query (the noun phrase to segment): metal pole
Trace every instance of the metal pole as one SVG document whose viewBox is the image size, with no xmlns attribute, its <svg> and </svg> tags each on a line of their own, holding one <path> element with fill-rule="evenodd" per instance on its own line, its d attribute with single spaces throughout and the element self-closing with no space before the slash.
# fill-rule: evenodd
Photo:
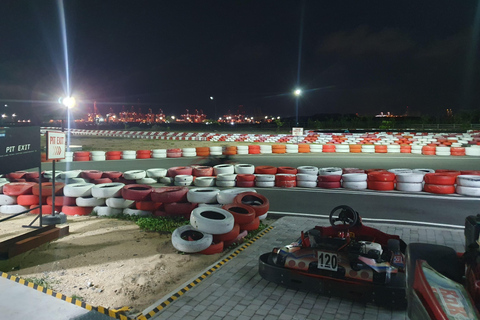
<svg viewBox="0 0 480 320">
<path fill-rule="evenodd" d="M 55 216 L 55 168 L 56 160 L 53 160 L 52 165 L 52 216 Z"/>
</svg>

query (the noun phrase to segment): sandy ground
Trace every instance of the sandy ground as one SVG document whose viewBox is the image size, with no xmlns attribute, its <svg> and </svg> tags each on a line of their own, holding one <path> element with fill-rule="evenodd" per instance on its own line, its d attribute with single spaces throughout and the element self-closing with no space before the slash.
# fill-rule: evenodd
<svg viewBox="0 0 480 320">
<path fill-rule="evenodd" d="M 70 228 L 70 235 L 57 240 L 5 261 L 0 261 L 0 270 L 24 278 L 42 278 L 50 284 L 53 290 L 69 296 L 80 297 L 89 305 L 117 308 L 125 306 L 133 307 L 134 311 L 140 312 L 193 277 L 221 258 L 223 254 L 207 255 L 178 253 L 171 244 L 170 235 L 143 231 L 133 222 L 89 216 L 85 217 L 68 217 L 68 224 Z M 33 215 L 28 215 L 0 223 L 0 242 L 15 235 L 29 230 L 21 227 L 33 220 Z M 0 219 L 5 215 L 0 214 Z"/>
</svg>

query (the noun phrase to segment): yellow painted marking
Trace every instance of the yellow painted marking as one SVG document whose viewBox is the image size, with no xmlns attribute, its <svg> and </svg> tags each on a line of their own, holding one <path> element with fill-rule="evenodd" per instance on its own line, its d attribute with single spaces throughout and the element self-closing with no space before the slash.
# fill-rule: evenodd
<svg viewBox="0 0 480 320">
<path fill-rule="evenodd" d="M 72 303 L 72 300 L 74 300 L 70 297 L 68 297 L 64 300 L 67 302 Z"/>
<path fill-rule="evenodd" d="M 55 297 L 59 299 L 61 299 L 63 295 L 60 293 L 56 293 Z"/>
<path fill-rule="evenodd" d="M 51 289 L 47 289 L 46 292 L 46 294 L 51 295 L 53 294 L 53 291 Z"/>
</svg>

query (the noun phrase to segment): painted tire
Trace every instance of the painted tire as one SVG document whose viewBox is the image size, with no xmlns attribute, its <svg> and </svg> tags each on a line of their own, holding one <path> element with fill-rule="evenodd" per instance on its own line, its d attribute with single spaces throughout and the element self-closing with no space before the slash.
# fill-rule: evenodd
<svg viewBox="0 0 480 320">
<path fill-rule="evenodd" d="M 234 166 L 230 164 L 219 164 L 221 165 L 216 165 L 213 167 L 214 173 L 214 175 L 218 176 L 220 174 L 233 174 L 235 173 Z"/>
<path fill-rule="evenodd" d="M 60 173 L 58 176 L 61 179 L 66 179 L 77 178 L 81 174 L 82 170 L 68 170 L 70 171 L 65 171 Z"/>
<path fill-rule="evenodd" d="M 16 204 L 24 206 L 29 206 L 34 205 L 45 204 L 46 202 L 46 198 L 48 197 L 41 197 L 40 199 L 38 195 L 19 195 L 16 200 Z"/>
<path fill-rule="evenodd" d="M 368 175 L 367 179 L 368 181 L 381 182 L 391 182 L 395 181 L 395 179 L 396 175 L 394 173 L 386 171 L 371 171 L 373 172 L 369 172 Z"/>
<path fill-rule="evenodd" d="M 167 173 L 167 169 L 163 168 L 152 168 L 146 170 L 146 176 L 150 178 L 159 179 L 157 178 L 165 177 Z"/>
<path fill-rule="evenodd" d="M 455 193 L 456 190 L 454 185 L 445 185 L 433 184 L 425 183 L 423 189 L 425 192 L 439 194 L 451 194 Z"/>
<path fill-rule="evenodd" d="M 234 172 L 238 174 L 254 174 L 255 170 L 255 166 L 251 164 L 236 164 L 234 167 Z"/>
<path fill-rule="evenodd" d="M 91 190 L 93 186 L 96 186 L 92 183 L 76 183 L 72 184 L 69 184 L 65 185 L 63 190 L 64 196 L 73 197 L 86 197 L 91 196 Z"/>
<path fill-rule="evenodd" d="M 47 196 L 52 195 L 53 191 L 53 183 L 49 182 L 45 182 L 41 184 L 42 190 L 42 196 Z M 55 195 L 61 195 L 65 184 L 60 182 L 56 182 L 55 185 Z M 40 195 L 40 188 L 39 184 L 37 184 L 32 187 L 32 194 L 37 196 Z"/>
<path fill-rule="evenodd" d="M 367 182 L 366 180 L 364 181 L 343 181 L 342 183 L 342 187 L 346 189 L 357 190 L 362 190 L 367 189 Z"/>
<path fill-rule="evenodd" d="M 301 174 L 316 175 L 314 176 L 318 175 L 318 168 L 313 166 L 301 166 L 297 167 L 297 173 L 299 174 Z"/>
<path fill-rule="evenodd" d="M 236 183 L 236 187 L 247 188 L 251 188 L 255 187 L 255 181 L 237 181 Z"/>
<path fill-rule="evenodd" d="M 80 177 L 91 180 L 95 179 L 99 179 L 102 177 L 103 173 L 102 171 L 94 170 L 85 170 L 80 173 Z"/>
<path fill-rule="evenodd" d="M 319 170 L 318 174 L 321 175 L 342 175 L 342 169 L 338 167 L 328 167 L 324 168 L 319 168 Z"/>
<path fill-rule="evenodd" d="M 136 180 L 136 184 L 140 184 L 149 185 L 155 184 L 157 183 L 157 179 L 145 177 L 146 178 L 138 179 Z"/>
<path fill-rule="evenodd" d="M 96 198 L 89 196 L 91 197 L 77 197 L 76 200 L 76 205 L 80 207 L 90 207 L 101 206 L 105 205 L 105 199 L 101 198 Z"/>
<path fill-rule="evenodd" d="M 138 210 L 150 211 L 154 211 L 159 210 L 162 206 L 164 204 L 160 203 L 151 201 L 135 201 L 135 208 Z"/>
<path fill-rule="evenodd" d="M 256 174 L 255 177 L 255 181 L 258 182 L 274 182 L 275 180 L 275 175 L 273 174 Z"/>
<path fill-rule="evenodd" d="M 397 183 L 419 183 L 423 182 L 424 176 L 424 174 L 416 173 L 412 173 L 414 172 L 410 173 L 400 173 L 396 175 L 396 179 Z"/>
<path fill-rule="evenodd" d="M 456 177 L 456 181 L 457 185 L 468 187 L 472 187 L 479 188 L 480 186 L 480 176 L 478 175 L 459 175 Z"/>
<path fill-rule="evenodd" d="M 277 168 L 272 166 L 258 166 L 256 167 L 255 168 L 255 174 L 276 175 L 275 174 L 277 173 Z"/>
<path fill-rule="evenodd" d="M 234 226 L 234 218 L 232 214 L 226 210 L 220 208 L 210 207 L 201 207 L 194 209 L 191 213 L 190 222 L 192 226 L 196 229 L 206 233 L 213 234 L 222 234 L 230 232 Z"/>
<path fill-rule="evenodd" d="M 132 185 L 125 185 L 121 190 L 121 194 L 124 199 L 137 201 L 146 200 L 150 200 L 153 189 L 153 187 L 148 185 L 134 184 L 130 184 Z M 161 201 L 157 201 L 155 202 L 159 202 Z"/>
<path fill-rule="evenodd" d="M 396 190 L 400 191 L 409 192 L 421 192 L 423 189 L 423 183 L 421 182 L 397 182 L 396 185 Z"/>
<path fill-rule="evenodd" d="M 106 178 L 102 178 L 98 179 L 94 179 L 89 182 L 96 184 L 94 185 L 101 184 L 111 183 L 113 182 L 112 179 Z"/>
<path fill-rule="evenodd" d="M 5 214 L 15 214 L 23 212 L 29 209 L 29 207 L 16 204 L 11 204 L 13 205 L 4 205 L 0 206 L 0 213 Z"/>
<path fill-rule="evenodd" d="M 10 182 L 12 183 L 5 184 L 3 187 L 3 194 L 11 196 L 15 196 L 27 194 L 32 194 L 32 190 L 36 183 L 30 182 Z"/>
<path fill-rule="evenodd" d="M 93 211 L 93 207 L 88 207 L 68 206 L 62 206 L 62 212 L 67 215 L 72 216 L 78 215 L 79 216 L 84 216 L 88 215 Z"/>
<path fill-rule="evenodd" d="M 216 203 L 217 201 L 217 196 L 220 191 L 219 189 L 215 188 L 192 188 L 194 189 L 190 189 L 187 193 L 187 199 L 189 202 L 196 203 Z"/>
<path fill-rule="evenodd" d="M 123 174 L 122 172 L 118 171 L 104 171 L 102 177 L 112 179 L 120 178 Z"/>
<path fill-rule="evenodd" d="M 297 174 L 297 169 L 292 167 L 281 166 L 277 168 L 277 175 L 280 174 Z"/>
<path fill-rule="evenodd" d="M 259 217 L 256 217 L 253 221 L 247 224 L 240 225 L 240 227 L 241 231 L 245 231 L 243 230 L 249 231 L 253 231 L 258 229 L 260 225 L 260 221 Z"/>
<path fill-rule="evenodd" d="M 148 211 L 141 210 L 129 208 L 125 208 L 124 210 L 123 208 L 123 214 L 127 215 L 136 216 L 147 217 L 152 216 L 152 212 Z"/>
<path fill-rule="evenodd" d="M 223 252 L 224 248 L 224 242 L 222 241 L 218 242 L 216 242 L 212 243 L 209 247 L 197 253 L 200 253 L 198 254 L 211 255 L 221 253 Z"/>
<path fill-rule="evenodd" d="M 413 169 L 413 173 L 419 173 L 425 175 L 427 173 L 434 173 L 435 171 L 436 170 L 425 168 L 416 168 L 418 169 Z"/>
<path fill-rule="evenodd" d="M 99 198 L 112 198 L 119 197 L 121 196 L 122 188 L 126 185 L 122 183 L 106 183 L 104 184 L 98 184 L 92 187 L 91 191 L 91 195 L 94 197 Z"/>
<path fill-rule="evenodd" d="M 242 193 L 249 192 L 256 192 L 255 189 L 246 189 L 235 188 L 231 189 L 228 189 L 219 191 L 217 195 L 217 202 L 220 204 L 225 205 L 233 203 L 236 196 Z"/>
<path fill-rule="evenodd" d="M 463 195 L 470 196 L 480 197 L 480 188 L 478 187 L 471 187 L 467 186 L 457 185 L 456 188 L 456 193 Z"/>
<path fill-rule="evenodd" d="M 296 181 L 296 174 L 278 173 L 275 176 L 275 180 L 276 182 L 287 181 Z"/>
<path fill-rule="evenodd" d="M 75 197 L 61 196 L 56 196 L 55 199 L 55 205 L 58 206 L 72 206 L 76 205 L 76 199 Z M 47 205 L 52 205 L 52 198 L 50 195 L 46 200 Z"/>
<path fill-rule="evenodd" d="M 190 167 L 172 167 L 167 170 L 167 176 L 170 177 L 174 178 L 177 175 L 192 175 L 193 171 L 194 170 Z"/>
<path fill-rule="evenodd" d="M 236 182 L 234 180 L 230 181 L 220 180 L 220 182 L 217 178 L 216 182 L 216 186 L 221 187 L 234 187 L 236 186 Z"/>
<path fill-rule="evenodd" d="M 256 215 L 256 213 L 253 207 L 247 205 L 230 203 L 230 204 L 223 205 L 223 207 L 222 208 L 228 211 L 233 215 L 236 224 L 246 224 L 251 222 L 255 219 Z M 229 239 L 224 239 L 227 240 L 231 240 Z"/>
<path fill-rule="evenodd" d="M 320 182 L 340 182 L 342 178 L 342 175 L 320 175 L 317 177 L 317 181 Z"/>
<path fill-rule="evenodd" d="M 223 234 L 213 235 L 213 239 L 214 243 L 216 243 L 222 241 L 229 241 L 233 240 L 237 238 L 240 232 L 240 228 L 238 224 L 236 222 L 233 228 L 230 232 Z"/>
<path fill-rule="evenodd" d="M 0 206 L 3 205 L 10 205 L 17 204 L 17 196 L 11 196 L 3 194 L 0 194 Z"/>
<path fill-rule="evenodd" d="M 106 200 L 106 204 L 108 207 L 122 209 L 127 208 L 133 205 L 134 203 L 134 201 L 121 198 L 107 198 Z"/>
<path fill-rule="evenodd" d="M 189 225 L 176 228 L 172 234 L 172 239 L 171 239 L 173 247 L 179 251 L 189 253 L 194 253 L 199 252 L 208 248 L 212 243 L 214 237 L 210 234 L 201 232 Z M 192 241 L 187 240 L 192 238 Z"/>
<path fill-rule="evenodd" d="M 268 212 L 260 216 L 258 216 L 258 219 L 261 221 L 266 219 L 268 215 Z"/>
<path fill-rule="evenodd" d="M 307 188 L 313 188 L 317 187 L 317 182 L 315 181 L 300 180 L 296 182 L 296 186 L 298 187 Z"/>
<path fill-rule="evenodd" d="M 24 177 L 27 172 L 25 171 L 15 171 L 17 172 L 13 172 L 6 174 L 6 178 L 10 180 L 14 180 L 19 179 L 25 178 Z"/>
<path fill-rule="evenodd" d="M 292 188 L 297 186 L 296 181 L 285 181 L 280 180 L 282 181 L 276 181 L 275 183 L 275 187 L 286 188 Z"/>
<path fill-rule="evenodd" d="M 341 188 L 341 182 L 339 181 L 318 181 L 317 183 L 317 187 L 326 189 L 330 189 Z"/>
<path fill-rule="evenodd" d="M 162 187 L 160 188 L 155 188 L 151 195 L 152 201 L 157 202 L 165 203 L 182 202 L 187 202 L 187 193 L 189 189 L 186 187 Z"/>
<path fill-rule="evenodd" d="M 413 170 L 408 168 L 396 168 L 392 169 L 389 169 L 386 171 L 394 173 L 395 175 L 402 174 L 408 174 L 413 173 Z"/>
<path fill-rule="evenodd" d="M 317 180 L 317 176 L 312 174 L 299 173 L 295 175 L 297 176 L 296 177 L 297 183 L 301 181 L 307 181 L 312 182 L 310 181 L 316 182 Z"/>
<path fill-rule="evenodd" d="M 456 175 L 454 175 L 446 173 L 426 173 L 424 177 L 424 181 L 426 184 L 445 185 L 454 185 L 456 181 Z"/>
<path fill-rule="evenodd" d="M 234 199 L 233 203 L 240 204 L 244 204 L 250 206 L 251 206 L 255 209 L 256 215 L 257 217 L 266 213 L 269 209 L 269 200 L 264 196 L 255 192 L 245 192 L 237 195 Z"/>
<path fill-rule="evenodd" d="M 177 175 L 174 177 L 174 181 L 177 182 L 188 182 L 190 186 L 193 181 L 193 175 Z"/>
<path fill-rule="evenodd" d="M 197 203 L 184 202 L 184 203 L 179 202 L 176 202 L 172 203 L 165 203 L 164 206 L 164 211 L 170 216 L 182 216 L 186 217 L 186 216 L 191 214 L 192 210 L 193 210 L 198 207 Z"/>
<path fill-rule="evenodd" d="M 371 190 L 386 191 L 394 190 L 395 184 L 393 181 L 367 181 L 367 188 Z"/>
<path fill-rule="evenodd" d="M 136 180 L 141 179 L 146 177 L 146 171 L 144 170 L 128 170 L 130 171 L 126 171 L 123 173 L 123 177 L 128 180 Z"/>
<path fill-rule="evenodd" d="M 196 166 L 198 167 L 194 167 L 192 171 L 192 174 L 197 177 L 209 176 L 213 176 L 213 167 L 207 166 Z"/>
<path fill-rule="evenodd" d="M 210 187 L 215 186 L 215 184 L 216 178 L 212 176 L 199 176 L 201 177 L 196 177 L 193 183 L 194 183 L 195 186 L 200 187 Z"/>
<path fill-rule="evenodd" d="M 97 206 L 93 208 L 93 212 L 95 213 L 99 216 L 112 216 L 122 214 L 123 210 L 119 208 L 113 208 L 106 206 Z"/>
<path fill-rule="evenodd" d="M 342 175 L 342 178 L 343 182 L 362 182 L 367 180 L 367 174 L 365 173 L 346 173 Z"/>
<path fill-rule="evenodd" d="M 52 206 L 50 205 L 42 205 L 41 207 L 42 211 L 42 215 L 52 214 Z M 38 205 L 33 205 L 31 206 L 30 207 L 31 211 L 30 209 L 29 213 L 34 214 L 39 214 L 40 212 L 40 207 L 39 209 Z M 58 213 L 61 212 L 62 208 L 62 206 L 55 206 L 54 211 Z"/>
<path fill-rule="evenodd" d="M 237 183 L 240 182 L 254 182 L 255 180 L 255 175 L 253 174 L 237 174 L 236 179 Z"/>
<path fill-rule="evenodd" d="M 274 187 L 275 185 L 275 181 L 256 181 L 255 184 L 256 187 L 266 188 L 270 187 Z"/>
<path fill-rule="evenodd" d="M 237 237 L 233 240 L 228 241 L 224 241 L 224 248 L 227 248 L 234 244 L 238 244 L 243 242 L 245 237 L 248 235 L 248 231 L 246 230 L 242 230 Z"/>
</svg>

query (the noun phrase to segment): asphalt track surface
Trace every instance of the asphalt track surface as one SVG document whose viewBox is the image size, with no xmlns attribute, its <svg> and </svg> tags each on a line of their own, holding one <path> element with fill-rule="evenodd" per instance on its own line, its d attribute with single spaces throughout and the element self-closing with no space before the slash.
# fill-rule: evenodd
<svg viewBox="0 0 480 320">
<path fill-rule="evenodd" d="M 367 190 L 363 191 L 356 191 L 341 189 L 297 188 L 286 189 L 280 188 L 256 188 L 270 200 L 270 213 L 279 215 L 328 216 L 331 209 L 340 204 L 349 205 L 359 212 L 365 221 L 369 219 L 393 223 L 412 224 L 447 225 L 462 227 L 463 223 L 468 215 L 480 213 L 480 198 L 455 195 L 436 195 L 423 192 L 419 193 L 406 193 L 395 191 L 388 191 L 384 192 Z M 312 153 L 308 154 L 237 155 L 233 157 L 235 162 L 252 164 L 256 166 L 263 165 L 297 167 L 303 165 L 323 167 L 360 168 L 364 169 L 377 168 L 389 169 L 394 168 L 419 168 L 465 170 L 480 170 L 480 159 L 476 157 L 455 157 L 427 156 L 411 154 L 341 154 Z M 115 161 L 56 163 L 56 170 L 72 170 L 76 169 L 110 171 L 144 170 L 151 168 L 168 168 L 176 166 L 185 166 L 193 164 L 200 164 L 203 160 L 199 158 L 168 158 L 162 159 L 122 160 Z M 51 163 L 42 163 L 42 170 L 51 170 Z"/>
</svg>

